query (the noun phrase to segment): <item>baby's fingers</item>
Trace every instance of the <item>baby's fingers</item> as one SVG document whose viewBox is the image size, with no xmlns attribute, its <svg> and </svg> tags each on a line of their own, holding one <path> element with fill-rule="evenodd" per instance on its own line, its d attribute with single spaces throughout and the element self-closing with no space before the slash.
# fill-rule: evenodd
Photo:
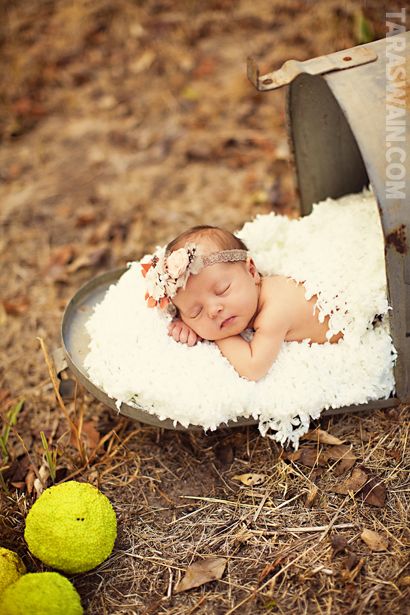
<svg viewBox="0 0 410 615">
<path fill-rule="evenodd" d="M 187 327 L 183 327 L 180 332 L 179 335 L 179 341 L 182 343 L 187 343 L 190 331 Z"/>
<path fill-rule="evenodd" d="M 172 335 L 173 331 L 174 331 L 176 326 L 180 325 L 181 324 L 176 321 L 173 321 L 169 323 L 168 328 L 168 334 L 171 335 Z"/>
<path fill-rule="evenodd" d="M 175 326 L 170 334 L 173 338 L 174 340 L 178 342 L 180 341 L 181 327 L 182 326 Z"/>
<path fill-rule="evenodd" d="M 189 331 L 189 332 L 187 340 L 187 345 L 190 347 L 194 346 L 197 342 L 199 339 L 199 338 L 195 333 L 194 331 L 190 330 Z"/>
</svg>

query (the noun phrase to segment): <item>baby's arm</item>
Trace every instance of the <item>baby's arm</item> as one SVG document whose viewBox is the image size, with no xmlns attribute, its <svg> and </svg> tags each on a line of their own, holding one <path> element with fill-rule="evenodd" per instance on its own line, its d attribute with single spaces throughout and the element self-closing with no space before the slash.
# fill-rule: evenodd
<svg viewBox="0 0 410 615">
<path fill-rule="evenodd" d="M 228 359 L 240 376 L 252 380 L 257 381 L 266 375 L 278 354 L 287 332 L 286 328 L 282 327 L 277 327 L 271 330 L 257 329 L 251 342 L 247 342 L 239 335 L 232 336 L 221 340 L 217 340 L 216 342 L 222 354 Z"/>
<path fill-rule="evenodd" d="M 178 318 L 176 318 L 169 324 L 168 329 L 168 335 L 173 337 L 174 340 L 181 343 L 185 343 L 190 347 L 195 345 L 198 341 L 202 341 L 202 338 L 197 335 L 191 328 Z"/>
</svg>

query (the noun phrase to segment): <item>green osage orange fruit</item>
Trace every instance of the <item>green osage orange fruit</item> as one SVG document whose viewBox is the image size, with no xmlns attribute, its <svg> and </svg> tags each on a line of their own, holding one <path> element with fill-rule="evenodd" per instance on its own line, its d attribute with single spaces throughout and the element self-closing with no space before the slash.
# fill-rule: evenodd
<svg viewBox="0 0 410 615">
<path fill-rule="evenodd" d="M 20 577 L 18 581 L 9 586 L 0 597 L 0 612 L 4 615 L 83 615 L 80 597 L 72 584 L 63 576 L 55 572 L 43 572 L 41 573 L 28 573 Z"/>
<path fill-rule="evenodd" d="M 109 556 L 113 548 L 117 532 L 116 516 L 109 499 L 91 484 L 71 481 L 46 489 L 32 507 L 27 516 L 24 536 L 29 549 L 33 555 L 49 566 L 71 574 L 83 572 L 93 569 Z"/>
<path fill-rule="evenodd" d="M 6 548 L 0 547 L 0 596 L 6 588 L 6 587 L 15 582 L 20 578 L 20 576 L 26 573 L 26 568 L 19 556 L 14 552 Z"/>
</svg>

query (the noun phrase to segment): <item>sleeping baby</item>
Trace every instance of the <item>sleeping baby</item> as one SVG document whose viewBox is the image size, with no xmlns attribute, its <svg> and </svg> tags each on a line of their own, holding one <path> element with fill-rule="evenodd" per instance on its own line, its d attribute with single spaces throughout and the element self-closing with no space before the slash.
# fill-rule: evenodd
<svg viewBox="0 0 410 615">
<path fill-rule="evenodd" d="M 316 306 L 317 296 L 306 300 L 304 286 L 283 275 L 261 276 L 258 272 L 245 244 L 228 231 L 212 226 L 198 226 L 184 232 L 167 245 L 164 251 L 157 252 L 150 261 L 141 264 L 147 287 L 146 301 L 149 307 L 157 307 L 168 310 L 174 317 L 167 331 L 175 341 L 192 346 L 203 340 L 215 342 L 222 353 L 242 377 L 251 380 L 258 380 L 266 375 L 276 358 L 283 342 L 308 340 L 312 343 L 338 342 L 344 335 L 340 332 L 333 335 L 329 330 L 329 316 L 323 318 Z"/>
</svg>

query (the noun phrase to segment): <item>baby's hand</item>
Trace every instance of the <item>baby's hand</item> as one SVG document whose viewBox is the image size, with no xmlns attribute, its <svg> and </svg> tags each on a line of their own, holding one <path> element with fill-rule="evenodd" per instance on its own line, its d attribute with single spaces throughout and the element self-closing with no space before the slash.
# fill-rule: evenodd
<svg viewBox="0 0 410 615">
<path fill-rule="evenodd" d="M 194 346 L 198 341 L 202 341 L 202 338 L 197 335 L 191 328 L 179 319 L 175 319 L 169 324 L 168 329 L 168 335 L 173 337 L 174 340 L 178 342 L 187 344 L 189 346 Z"/>
</svg>

